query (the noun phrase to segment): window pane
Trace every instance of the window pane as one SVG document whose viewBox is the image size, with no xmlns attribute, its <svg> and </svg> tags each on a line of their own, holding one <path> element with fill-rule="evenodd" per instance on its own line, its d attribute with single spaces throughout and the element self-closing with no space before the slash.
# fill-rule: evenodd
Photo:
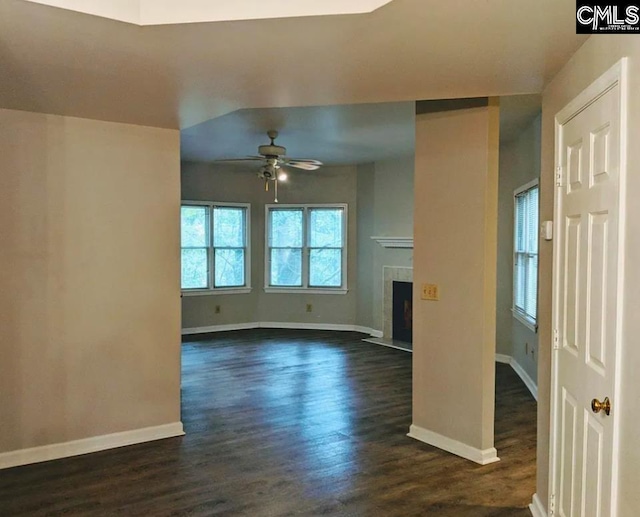
<svg viewBox="0 0 640 517">
<path fill-rule="evenodd" d="M 182 249 L 181 267 L 182 289 L 208 288 L 208 249 Z"/>
<path fill-rule="evenodd" d="M 310 219 L 309 244 L 310 247 L 342 247 L 342 219 L 343 209 L 309 209 L 309 215 Z"/>
<path fill-rule="evenodd" d="M 521 194 L 516 197 L 515 214 L 515 247 L 516 251 L 525 251 L 525 238 L 524 231 L 525 227 L 526 201 L 524 194 Z"/>
<path fill-rule="evenodd" d="M 181 247 L 206 247 L 208 244 L 208 207 L 181 206 Z"/>
<path fill-rule="evenodd" d="M 236 287 L 245 285 L 245 260 L 244 249 L 216 249 L 214 256 L 215 259 L 214 268 L 215 277 L 214 282 L 214 287 Z"/>
<path fill-rule="evenodd" d="M 525 310 L 525 297 L 526 275 L 526 257 L 521 254 L 517 254 L 516 259 L 514 275 L 514 297 L 515 295 L 514 305 L 523 311 Z"/>
<path fill-rule="evenodd" d="M 213 233 L 214 243 L 214 247 L 244 247 L 245 243 L 245 208 L 220 207 L 214 207 L 214 229 Z"/>
<path fill-rule="evenodd" d="M 526 244 L 527 246 L 527 250 L 531 253 L 537 253 L 538 245 L 538 188 L 534 187 L 527 192 L 527 215 L 526 213 L 527 226 L 526 231 L 528 239 Z"/>
<path fill-rule="evenodd" d="M 528 258 L 527 267 L 527 282 L 525 304 L 525 311 L 532 319 L 536 320 L 537 290 L 537 256 L 533 256 Z"/>
<path fill-rule="evenodd" d="M 271 272 L 270 277 L 271 285 L 276 286 L 302 286 L 302 276 L 301 272 L 302 266 L 302 249 L 271 249 Z"/>
<path fill-rule="evenodd" d="M 270 209 L 270 245 L 273 247 L 302 247 L 303 223 L 303 212 L 299 209 Z"/>
<path fill-rule="evenodd" d="M 342 251 L 339 249 L 311 249 L 309 257 L 309 264 L 310 286 L 319 287 L 340 287 L 342 283 L 341 267 L 342 263 Z"/>
</svg>

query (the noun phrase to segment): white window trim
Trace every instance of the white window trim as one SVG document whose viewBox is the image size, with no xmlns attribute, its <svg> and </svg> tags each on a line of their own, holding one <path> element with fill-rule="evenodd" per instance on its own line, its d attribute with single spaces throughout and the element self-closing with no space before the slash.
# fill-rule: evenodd
<svg viewBox="0 0 640 517">
<path fill-rule="evenodd" d="M 529 182 L 514 190 L 513 195 L 513 218 L 514 226 L 512 244 L 513 284 L 512 293 L 512 306 L 511 311 L 514 318 L 520 322 L 526 327 L 532 331 L 537 333 L 538 328 L 537 321 L 531 317 L 515 305 L 515 291 L 516 287 L 515 278 L 515 259 L 516 255 L 515 246 L 516 218 L 516 198 L 518 195 L 535 187 L 539 187 L 539 179 L 537 178 Z M 538 245 L 538 268 L 539 266 L 539 243 Z"/>
<path fill-rule="evenodd" d="M 513 196 L 514 200 L 514 210 L 515 208 L 515 197 L 520 194 L 537 186 L 539 186 L 539 179 L 535 178 L 537 179 L 535 179 L 520 187 L 514 190 Z"/>
<path fill-rule="evenodd" d="M 348 293 L 347 267 L 348 263 L 348 205 L 344 203 L 310 204 L 278 204 L 265 204 L 265 237 L 264 270 L 264 293 L 299 294 L 326 294 L 343 295 Z M 308 254 L 307 237 L 309 221 L 308 210 L 315 208 L 343 208 L 343 230 L 342 278 L 342 285 L 338 287 L 309 287 L 305 285 L 308 281 Z M 269 212 L 271 208 L 285 208 L 304 209 L 303 223 L 302 274 L 303 286 L 299 287 L 285 286 L 281 287 L 269 285 L 270 279 L 270 264 L 269 239 L 270 225 Z"/>
<path fill-rule="evenodd" d="M 210 208 L 210 214 L 211 220 L 208 224 L 212 225 L 213 208 L 218 207 L 238 207 L 246 209 L 245 230 L 245 285 L 236 287 L 214 287 L 213 277 L 209 279 L 211 287 L 204 289 L 181 289 L 182 297 L 216 295 L 245 294 L 252 292 L 251 281 L 251 203 L 220 202 L 181 200 L 181 206 L 205 206 Z M 209 275 L 214 276 L 213 263 L 214 258 L 212 251 L 209 254 Z M 210 242 L 208 248 L 213 251 L 213 242 Z M 212 229 L 208 238 L 212 239 Z"/>
<path fill-rule="evenodd" d="M 512 312 L 514 318 L 521 322 L 521 323 L 532 331 L 537 333 L 538 327 L 536 321 L 531 318 L 519 309 L 515 308 L 511 308 Z"/>
</svg>

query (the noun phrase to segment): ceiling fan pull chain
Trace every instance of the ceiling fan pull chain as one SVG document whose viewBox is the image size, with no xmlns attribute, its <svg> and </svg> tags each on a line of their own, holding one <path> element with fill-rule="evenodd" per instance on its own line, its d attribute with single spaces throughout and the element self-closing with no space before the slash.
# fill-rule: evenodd
<svg viewBox="0 0 640 517">
<path fill-rule="evenodd" d="M 278 181 L 277 176 L 274 181 L 275 185 L 274 190 L 274 202 L 277 203 L 278 203 Z"/>
<path fill-rule="evenodd" d="M 265 179 L 265 192 L 268 192 L 269 191 L 269 187 L 268 183 L 269 181 L 266 177 Z"/>
</svg>

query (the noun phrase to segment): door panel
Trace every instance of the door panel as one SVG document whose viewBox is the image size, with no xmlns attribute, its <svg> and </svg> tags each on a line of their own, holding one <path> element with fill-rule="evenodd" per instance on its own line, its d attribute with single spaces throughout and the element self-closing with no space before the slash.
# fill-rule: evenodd
<svg viewBox="0 0 640 517">
<path fill-rule="evenodd" d="M 560 460 L 560 467 L 561 471 L 560 480 L 560 515 L 563 517 L 569 517 L 574 515 L 574 506 L 576 498 L 575 494 L 576 490 L 576 476 L 579 475 L 579 466 L 576 461 L 577 439 L 577 404 L 575 398 L 570 395 L 564 387 L 562 390 L 562 416 L 560 436 L 562 440 Z"/>
<path fill-rule="evenodd" d="M 579 329 L 578 320 L 580 296 L 580 286 L 578 273 L 580 264 L 580 244 L 581 224 L 580 215 L 575 215 L 567 217 L 566 231 L 565 272 L 565 306 L 564 310 L 565 318 L 564 347 L 577 356 L 579 340 Z"/>
<path fill-rule="evenodd" d="M 603 411 L 595 415 L 591 408 L 591 399 L 609 397 L 615 411 L 615 374 L 617 344 L 617 265 L 618 259 L 620 122 L 619 103 L 619 86 L 617 85 L 582 110 L 559 128 L 559 159 L 565 174 L 564 185 L 558 186 L 556 217 L 565 224 L 558 225 L 557 248 L 559 269 L 555 278 L 558 300 L 555 317 L 560 345 L 555 352 L 556 383 L 556 407 L 558 423 L 555 433 L 556 451 L 553 493 L 557 495 L 558 514 L 567 517 L 599 516 L 608 517 L 615 515 L 611 505 L 614 420 Z"/>
<path fill-rule="evenodd" d="M 587 364 L 603 376 L 606 374 L 607 322 L 606 316 L 607 260 L 609 252 L 607 239 L 608 235 L 608 212 L 590 214 L 589 241 L 589 248 L 591 252 L 588 265 L 588 278 L 587 297 L 589 301 L 589 309 L 587 323 L 586 347 L 587 351 Z"/>
<path fill-rule="evenodd" d="M 587 516 L 601 516 L 602 483 L 603 461 L 604 428 L 594 415 L 587 411 L 584 411 L 584 438 L 583 461 L 583 480 L 584 494 L 582 511 L 582 515 Z"/>
</svg>

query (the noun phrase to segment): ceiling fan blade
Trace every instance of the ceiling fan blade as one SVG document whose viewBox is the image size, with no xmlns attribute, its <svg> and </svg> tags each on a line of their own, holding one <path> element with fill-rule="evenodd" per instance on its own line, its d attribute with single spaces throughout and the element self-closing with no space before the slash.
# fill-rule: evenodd
<svg viewBox="0 0 640 517">
<path fill-rule="evenodd" d="M 313 171 L 318 169 L 321 167 L 319 166 L 314 164 L 310 164 L 305 162 L 288 162 L 287 166 L 295 168 L 309 171 Z"/>
<path fill-rule="evenodd" d="M 305 159 L 286 159 L 286 165 L 300 169 L 305 170 L 311 171 L 319 169 L 321 165 L 322 167 L 322 162 L 317 160 Z"/>
<path fill-rule="evenodd" d="M 215 162 L 236 162 L 257 161 L 262 161 L 265 159 L 262 157 L 248 157 L 244 158 L 237 158 L 223 159 L 215 160 Z"/>
<path fill-rule="evenodd" d="M 284 159 L 288 162 L 301 162 L 322 166 L 323 164 L 324 163 L 318 160 L 310 159 L 292 158 L 288 158 L 288 157 Z"/>
</svg>

